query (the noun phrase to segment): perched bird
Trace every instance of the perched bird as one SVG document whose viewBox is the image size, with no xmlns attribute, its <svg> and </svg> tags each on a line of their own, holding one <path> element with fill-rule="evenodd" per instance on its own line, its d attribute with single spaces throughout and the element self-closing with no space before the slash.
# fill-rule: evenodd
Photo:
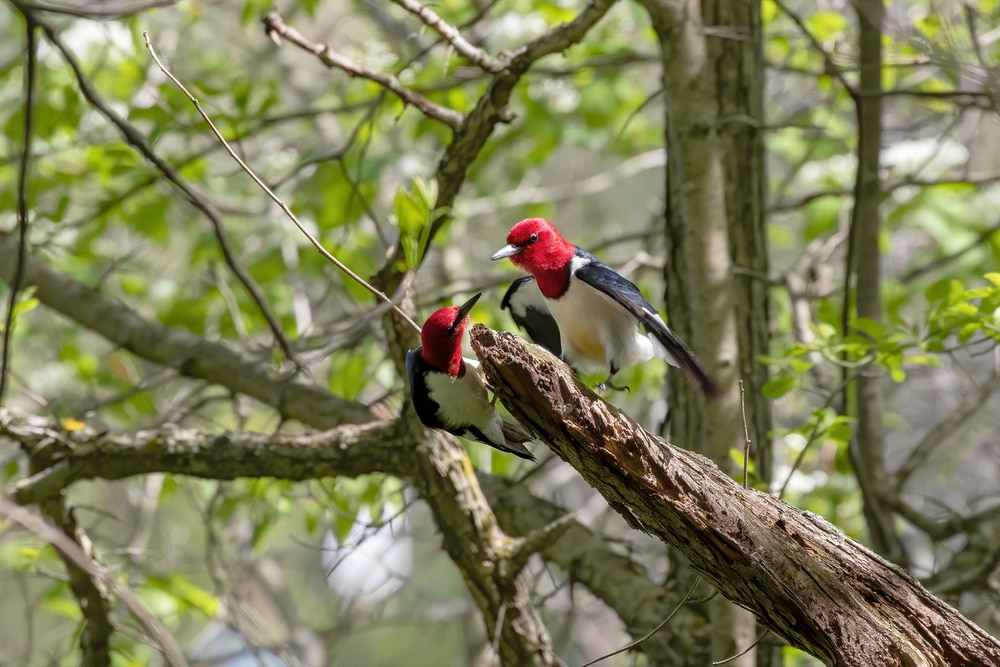
<svg viewBox="0 0 1000 667">
<path fill-rule="evenodd" d="M 634 284 L 588 252 L 566 241 L 549 221 L 541 218 L 528 218 L 517 223 L 507 235 L 507 245 L 496 252 L 490 259 L 510 258 L 515 265 L 532 273 L 512 284 L 501 305 L 509 308 L 515 321 L 534 340 L 562 358 L 581 373 L 607 372 L 607 379 L 598 386 L 623 389 L 612 384 L 613 377 L 624 368 L 658 357 L 679 368 L 689 380 L 710 397 L 718 395 L 718 387 L 705 371 L 692 351 L 667 325 Z"/>
<path fill-rule="evenodd" d="M 480 292 L 462 305 L 440 308 L 428 318 L 421 331 L 421 347 L 407 353 L 406 365 L 414 408 L 424 426 L 477 440 L 500 450 L 530 460 L 536 459 L 523 444 L 533 439 L 520 425 L 505 419 L 498 413 L 488 395 L 484 376 L 478 361 L 462 357 L 462 341 L 469 313 L 481 296 Z"/>
</svg>

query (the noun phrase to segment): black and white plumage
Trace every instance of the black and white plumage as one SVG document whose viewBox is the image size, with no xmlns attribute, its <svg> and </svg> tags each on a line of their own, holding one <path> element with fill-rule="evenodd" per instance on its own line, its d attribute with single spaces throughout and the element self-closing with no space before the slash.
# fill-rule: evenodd
<svg viewBox="0 0 1000 667">
<path fill-rule="evenodd" d="M 489 397 L 483 373 L 478 360 L 462 357 L 462 342 L 469 311 L 483 294 L 479 293 L 460 307 L 453 306 L 440 309 L 429 317 L 422 328 L 421 337 L 422 346 L 407 353 L 406 366 L 414 409 L 425 426 L 480 441 L 497 449 L 530 460 L 536 459 L 523 444 L 533 439 L 519 424 L 502 418 Z"/>
<path fill-rule="evenodd" d="M 688 380 L 709 396 L 716 396 L 719 390 L 685 342 L 671 330 L 634 284 L 588 252 L 566 241 L 547 220 L 535 218 L 521 221 L 509 233 L 506 246 L 493 255 L 494 260 L 509 256 L 516 265 L 531 272 L 537 290 L 522 282 L 509 290 L 506 300 L 515 305 L 521 292 L 525 312 L 535 311 L 530 319 L 514 320 L 536 341 L 552 350 L 543 340 L 550 341 L 558 335 L 560 356 L 577 370 L 587 373 L 607 372 L 606 385 L 612 387 L 611 380 L 621 369 L 658 357 L 679 368 Z M 547 305 L 548 317 L 540 309 Z"/>
<path fill-rule="evenodd" d="M 558 325 L 552 315 L 534 277 L 529 275 L 514 280 L 507 290 L 501 302 L 501 308 L 509 311 L 515 324 L 526 332 L 532 341 L 548 350 L 558 357 L 563 356 Z"/>
</svg>

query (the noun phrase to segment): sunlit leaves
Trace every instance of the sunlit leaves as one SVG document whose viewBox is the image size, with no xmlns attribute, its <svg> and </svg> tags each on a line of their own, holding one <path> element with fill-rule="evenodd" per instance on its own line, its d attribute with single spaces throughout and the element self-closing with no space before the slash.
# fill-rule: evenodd
<svg viewBox="0 0 1000 667">
<path fill-rule="evenodd" d="M 215 595 L 196 585 L 186 577 L 177 574 L 164 577 L 150 577 L 145 580 L 144 587 L 164 593 L 176 603 L 176 611 L 197 610 L 209 618 L 215 618 L 220 610 L 220 601 Z M 161 609 L 169 605 L 161 604 Z"/>
<path fill-rule="evenodd" d="M 399 230 L 400 242 L 403 252 L 404 270 L 411 270 L 417 268 L 425 253 L 430 234 L 431 222 L 445 212 L 435 208 L 437 197 L 437 182 L 427 180 L 419 174 L 414 177 L 411 188 L 400 187 L 395 195 L 389 220 Z"/>
<path fill-rule="evenodd" d="M 964 343 L 979 334 L 1000 342 L 1000 274 L 990 273 L 985 276 L 988 285 L 968 288 L 957 279 L 947 278 L 930 285 L 925 292 L 929 303 L 928 322 L 930 333 L 928 344 L 931 349 L 940 350 L 944 348 L 949 337 L 956 336 L 959 343 Z"/>
<path fill-rule="evenodd" d="M 820 42 L 825 42 L 838 37 L 850 26 L 850 22 L 846 16 L 840 12 L 828 11 L 817 11 L 808 16 L 804 22 L 810 33 Z"/>
</svg>

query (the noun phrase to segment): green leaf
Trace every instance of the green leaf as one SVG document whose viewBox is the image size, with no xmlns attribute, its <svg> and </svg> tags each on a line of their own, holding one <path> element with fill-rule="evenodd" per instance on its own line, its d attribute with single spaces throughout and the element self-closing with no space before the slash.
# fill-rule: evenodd
<svg viewBox="0 0 1000 667">
<path fill-rule="evenodd" d="M 48 611 L 56 615 L 74 620 L 78 620 L 82 618 L 81 610 L 78 604 L 71 599 L 64 597 L 51 597 L 44 600 L 42 606 Z"/>
<path fill-rule="evenodd" d="M 796 386 L 797 382 L 796 378 L 789 376 L 782 376 L 771 380 L 764 384 L 762 388 L 762 392 L 765 397 L 773 400 L 781 397 L 793 390 Z"/>
<path fill-rule="evenodd" d="M 220 602 L 216 596 L 179 575 L 174 575 L 166 578 L 152 577 L 147 579 L 145 583 L 148 587 L 162 591 L 171 596 L 185 607 L 200 611 L 210 618 L 214 618 L 219 614 Z"/>
<path fill-rule="evenodd" d="M 847 423 L 837 421 L 839 422 L 833 424 L 826 433 L 827 438 L 844 443 L 849 442 L 853 434 L 853 428 Z"/>
<path fill-rule="evenodd" d="M 881 338 L 885 330 L 885 325 L 869 318 L 860 317 L 854 319 L 851 324 L 852 328 L 865 334 L 873 338 Z"/>
<path fill-rule="evenodd" d="M 803 236 L 805 240 L 810 241 L 828 232 L 835 230 L 839 222 L 841 210 L 846 200 L 842 197 L 821 197 L 812 201 L 805 207 L 806 223 Z"/>
<path fill-rule="evenodd" d="M 818 41 L 822 42 L 827 41 L 837 36 L 845 30 L 849 25 L 849 20 L 839 12 L 827 11 L 820 11 L 814 13 L 805 19 L 805 24 L 809 31 Z"/>
<path fill-rule="evenodd" d="M 400 243 L 404 252 L 405 269 L 410 270 L 417 267 L 426 250 L 432 222 L 442 211 L 433 208 L 437 200 L 438 192 L 436 182 L 427 180 L 419 174 L 414 177 L 411 188 L 401 187 L 396 192 L 393 202 L 393 212 L 388 219 L 400 230 Z"/>
<path fill-rule="evenodd" d="M 763 0 L 761 4 L 761 21 L 763 26 L 765 27 L 769 26 L 776 16 L 778 12 L 777 4 L 772 0 Z"/>
<path fill-rule="evenodd" d="M 815 364 L 813 362 L 804 360 L 800 358 L 792 358 L 789 363 L 793 371 L 800 374 L 804 374 L 813 368 Z"/>
<path fill-rule="evenodd" d="M 927 287 L 925 291 L 925 296 L 929 302 L 949 302 L 953 299 L 955 295 L 960 294 L 964 289 L 964 285 L 960 282 L 952 278 L 945 278 L 934 283 Z"/>
</svg>

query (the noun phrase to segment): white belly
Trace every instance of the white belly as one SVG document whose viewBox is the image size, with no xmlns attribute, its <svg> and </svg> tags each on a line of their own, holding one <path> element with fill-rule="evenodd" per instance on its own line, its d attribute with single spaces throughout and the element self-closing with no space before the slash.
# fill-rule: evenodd
<svg viewBox="0 0 1000 667">
<path fill-rule="evenodd" d="M 571 286 L 561 298 L 548 300 L 549 308 L 559 327 L 564 359 L 573 367 L 584 373 L 608 373 L 612 365 L 619 370 L 655 357 L 653 342 L 639 330 L 637 321 L 628 311 L 597 290 L 584 283 L 571 281 Z"/>
</svg>

